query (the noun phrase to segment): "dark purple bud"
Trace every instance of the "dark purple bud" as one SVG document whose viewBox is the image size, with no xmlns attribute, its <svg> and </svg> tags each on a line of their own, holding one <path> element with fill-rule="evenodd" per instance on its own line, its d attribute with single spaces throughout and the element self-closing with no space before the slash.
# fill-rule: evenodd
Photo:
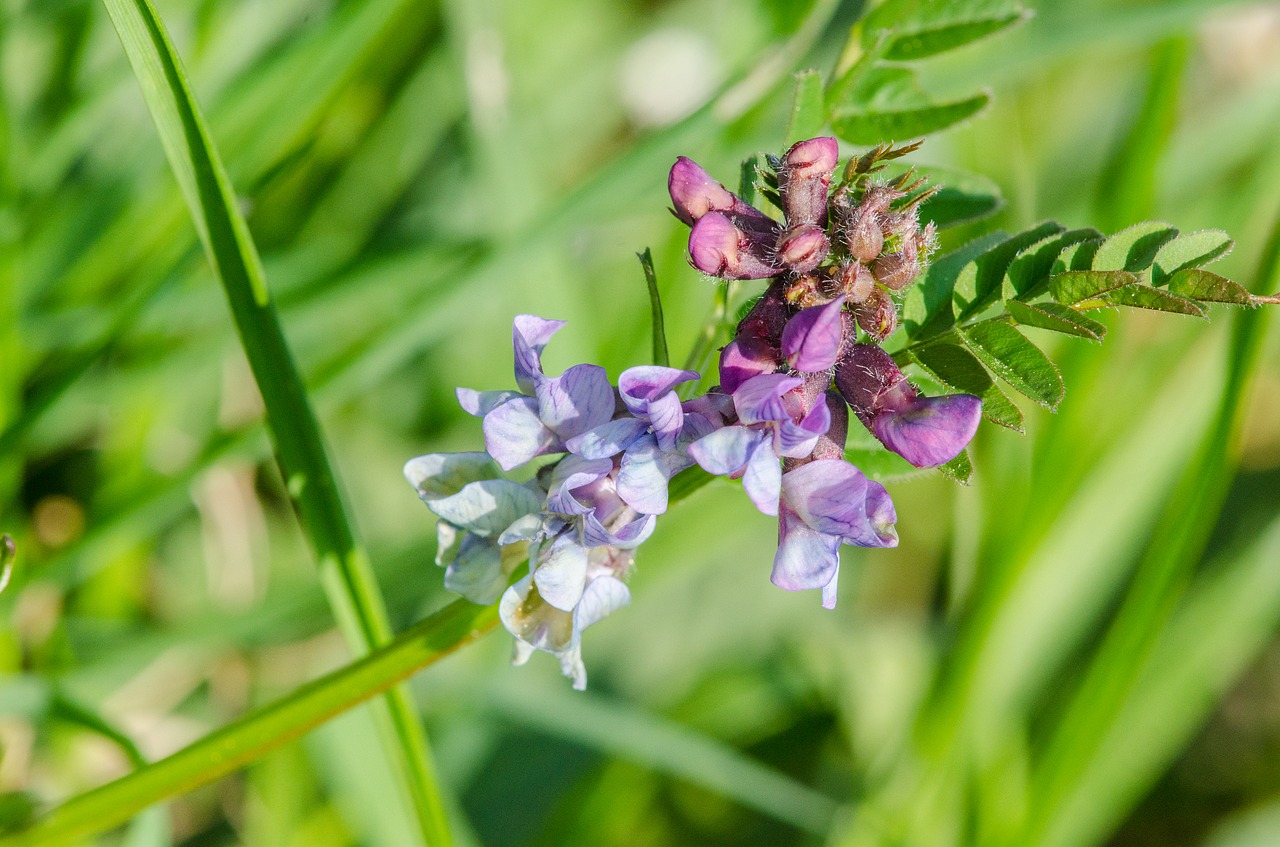
<svg viewBox="0 0 1280 847">
<path fill-rule="evenodd" d="M 944 464 L 954 458 L 968 445 L 976 431 L 981 418 L 982 400 L 976 396 L 964 394 L 936 397 L 917 397 L 897 409 L 884 411 L 874 417 L 872 431 L 885 446 L 917 467 L 933 467 Z"/>
<path fill-rule="evenodd" d="M 884 237 L 878 217 L 874 212 L 858 209 L 854 213 L 848 229 L 846 241 L 849 252 L 853 258 L 865 263 L 873 262 L 879 255 L 884 245 Z"/>
<path fill-rule="evenodd" d="M 732 393 L 745 381 L 755 376 L 776 371 L 777 367 L 777 352 L 765 340 L 749 335 L 742 335 L 723 348 L 719 361 L 720 387 L 723 392 Z"/>
<path fill-rule="evenodd" d="M 824 435 L 820 436 L 812 454 L 812 459 L 816 460 L 832 458 L 843 459 L 847 439 L 849 408 L 838 392 L 829 390 L 824 395 L 831 419 L 830 426 Z"/>
<path fill-rule="evenodd" d="M 783 332 L 781 341 L 782 351 L 791 367 L 799 371 L 812 372 L 826 371 L 834 365 L 842 349 L 844 328 L 841 315 L 845 299 L 843 295 L 827 304 L 804 309 L 791 318 Z"/>
<path fill-rule="evenodd" d="M 779 190 L 787 222 L 792 226 L 807 224 L 825 227 L 827 220 L 827 201 L 831 178 L 838 161 L 839 153 L 837 139 L 830 137 L 818 137 L 796 143 L 786 152 L 779 170 Z"/>
<path fill-rule="evenodd" d="M 792 272 L 803 274 L 812 271 L 825 259 L 829 249 L 829 241 L 823 229 L 810 223 L 791 228 L 778 238 L 776 254 L 778 261 L 787 266 Z"/>
<path fill-rule="evenodd" d="M 689 251 L 692 265 L 702 272 L 725 279 L 756 279 L 772 277 L 782 272 L 783 268 L 774 264 L 769 258 L 766 245 L 735 225 L 726 215 L 713 211 L 704 215 L 694 223 L 689 240 Z"/>
<path fill-rule="evenodd" d="M 752 337 L 764 340 L 776 351 L 779 345 L 782 332 L 791 315 L 791 311 L 785 298 L 785 288 L 780 282 L 771 285 L 758 300 L 736 329 L 736 338 Z"/>
<path fill-rule="evenodd" d="M 678 158 L 670 171 L 668 185 L 676 216 L 684 223 L 691 226 L 708 212 L 716 211 L 735 217 L 756 218 L 773 223 L 765 215 L 747 204 L 714 179 L 698 164 L 683 156 Z"/>
<path fill-rule="evenodd" d="M 919 393 L 908 381 L 890 355 L 877 346 L 869 344 L 855 344 L 835 370 L 835 384 L 857 417 L 870 429 L 873 416 L 884 410 L 905 408 Z"/>
<path fill-rule="evenodd" d="M 837 273 L 837 280 L 841 290 L 847 295 L 849 304 L 859 304 L 865 302 L 875 286 L 875 281 L 869 269 L 864 265 L 858 262 L 849 262 L 841 265 Z"/>
<path fill-rule="evenodd" d="M 858 306 L 855 313 L 859 326 L 875 340 L 881 341 L 888 337 L 897 327 L 897 306 L 888 292 L 877 286 L 872 289 L 866 301 Z"/>
</svg>

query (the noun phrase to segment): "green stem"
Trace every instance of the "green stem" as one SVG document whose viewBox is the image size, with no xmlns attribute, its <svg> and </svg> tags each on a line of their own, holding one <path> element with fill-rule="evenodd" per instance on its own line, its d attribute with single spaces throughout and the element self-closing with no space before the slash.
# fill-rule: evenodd
<svg viewBox="0 0 1280 847">
<path fill-rule="evenodd" d="M 366 700 L 494 629 L 497 622 L 496 606 L 482 607 L 458 600 L 405 631 L 391 643 L 346 666 L 309 683 L 288 696 L 202 738 L 183 750 L 94 790 L 78 796 L 44 816 L 24 830 L 0 837 L 0 847 L 54 847 L 74 843 L 123 823 L 149 805 L 204 785 L 232 772 Z"/>
<path fill-rule="evenodd" d="M 358 655 L 388 641 L 392 632 L 372 568 L 356 539 L 327 456 L 320 429 L 269 294 L 259 257 L 235 194 L 168 34 L 148 0 L 103 0 L 140 83 L 152 117 L 213 269 L 223 285 L 245 353 L 261 393 L 279 467 L 320 564 L 322 580 L 340 628 Z M 418 819 L 424 841 L 436 847 L 452 843 L 421 723 L 406 690 L 391 690 L 378 713 L 386 749 Z"/>
</svg>

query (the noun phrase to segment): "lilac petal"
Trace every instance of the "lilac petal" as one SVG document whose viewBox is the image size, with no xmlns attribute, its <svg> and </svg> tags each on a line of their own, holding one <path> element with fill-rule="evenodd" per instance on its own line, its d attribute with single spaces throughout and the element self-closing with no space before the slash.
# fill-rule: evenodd
<svg viewBox="0 0 1280 847">
<path fill-rule="evenodd" d="M 692 225 L 705 214 L 714 211 L 749 218 L 761 218 L 772 223 L 765 215 L 747 204 L 714 179 L 699 165 L 686 157 L 680 156 L 669 173 L 668 186 L 676 215 L 685 225 Z"/>
<path fill-rule="evenodd" d="M 823 533 L 810 527 L 797 515 L 785 506 L 779 514 L 779 545 L 774 561 L 771 577 L 772 583 L 786 590 L 799 590 L 823 588 L 832 583 L 839 568 L 838 550 L 840 543 L 840 537 Z"/>
<path fill-rule="evenodd" d="M 548 511 L 566 515 L 582 515 L 593 510 L 594 505 L 581 503 L 572 492 L 598 480 L 612 471 L 614 463 L 609 459 L 588 460 L 571 454 L 558 462 L 552 474 L 546 505 Z"/>
<path fill-rule="evenodd" d="M 574 612 L 574 630 L 579 634 L 592 625 L 615 611 L 629 604 L 629 592 L 625 584 L 618 579 L 608 575 L 601 575 L 592 579 L 587 586 L 580 601 Z"/>
<path fill-rule="evenodd" d="M 510 470 L 529 461 L 534 457 L 564 449 L 561 440 L 541 422 L 538 412 L 538 403 L 534 398 L 519 396 L 502 404 L 487 414 L 483 423 L 486 450 L 498 463 L 503 470 Z"/>
<path fill-rule="evenodd" d="M 787 472 L 782 479 L 782 495 L 788 510 L 813 529 L 832 536 L 862 536 L 870 533 L 866 506 L 868 482 L 863 474 L 851 464 L 841 459 L 824 459 L 810 462 Z"/>
<path fill-rule="evenodd" d="M 753 451 L 748 461 L 743 477 L 744 490 L 755 506 L 765 515 L 773 516 L 778 514 L 778 508 L 782 475 L 778 458 L 774 454 L 767 440 L 762 440 Z"/>
<path fill-rule="evenodd" d="M 717 430 L 689 445 L 687 452 L 702 468 L 712 474 L 730 476 L 742 473 L 754 449 L 767 438 L 767 434 L 757 430 L 752 430 L 742 426 L 728 426 Z"/>
<path fill-rule="evenodd" d="M 790 458 L 804 458 L 812 454 L 819 438 L 829 430 L 831 423 L 831 412 L 822 396 L 802 421 L 798 424 L 789 419 L 782 421 L 777 428 L 774 444 L 774 450 L 778 456 Z"/>
<path fill-rule="evenodd" d="M 822 606 L 827 609 L 835 609 L 838 597 L 837 590 L 838 586 L 839 568 L 837 567 L 830 580 L 822 589 Z"/>
<path fill-rule="evenodd" d="M 797 377 L 780 374 L 762 374 L 745 381 L 733 394 L 734 405 L 739 417 L 744 424 L 781 421 L 791 419 L 782 398 L 787 392 L 803 384 L 803 380 Z"/>
<path fill-rule="evenodd" d="M 725 392 L 732 393 L 746 380 L 758 375 L 776 371 L 777 367 L 776 354 L 767 343 L 757 337 L 745 336 L 731 342 L 722 349 L 719 364 L 720 387 Z"/>
<path fill-rule="evenodd" d="M 668 505 L 668 484 L 671 476 L 690 465 L 692 461 L 683 455 L 674 451 L 664 451 L 659 445 L 655 436 L 647 435 L 636 441 L 624 454 L 617 479 L 617 493 L 630 507 L 643 514 L 655 515 L 664 513 Z"/>
<path fill-rule="evenodd" d="M 529 514 L 517 519 L 501 533 L 497 540 L 500 546 L 510 545 L 522 541 L 531 541 L 537 538 L 544 531 L 544 522 L 542 514 Z"/>
<path fill-rule="evenodd" d="M 648 429 L 646 422 L 632 417 L 627 417 L 605 423 L 566 441 L 566 445 L 570 452 L 588 459 L 609 458 L 625 450 Z"/>
<path fill-rule="evenodd" d="M 533 587 L 533 576 L 528 575 L 509 587 L 503 595 L 499 607 L 499 616 L 505 628 L 515 637 L 530 647 L 554 653 L 567 648 L 575 639 L 573 616 L 539 599 L 529 602 Z M 530 651 L 517 649 L 516 664 L 527 659 Z"/>
<path fill-rule="evenodd" d="M 731 420 L 736 414 L 731 396 L 721 392 L 713 392 L 690 399 L 681 405 L 686 415 L 693 413 L 700 415 L 711 424 L 713 429 L 723 426 Z"/>
<path fill-rule="evenodd" d="M 515 378 L 518 386 L 526 394 L 533 394 L 535 385 L 544 376 L 540 359 L 541 353 L 552 336 L 565 325 L 565 321 L 544 319 L 533 315 L 523 314 L 516 316 L 513 322 L 513 343 L 515 363 Z"/>
<path fill-rule="evenodd" d="M 894 525 L 896 521 L 896 512 L 887 491 L 880 483 L 868 480 L 865 505 L 866 517 L 865 530 L 855 534 L 845 534 L 843 538 L 844 542 L 856 546 L 878 548 L 898 546 L 898 535 Z"/>
<path fill-rule="evenodd" d="M 594 514 L 586 514 L 583 519 L 583 544 L 588 547 L 611 547 L 621 549 L 633 549 L 647 540 L 656 527 L 656 514 L 644 514 L 618 528 L 616 532 L 610 531 L 603 526 Z"/>
<path fill-rule="evenodd" d="M 721 425 L 713 422 L 701 413 L 695 412 L 686 412 L 684 416 L 684 423 L 677 440 L 677 447 L 685 447 L 717 430 Z"/>
<path fill-rule="evenodd" d="M 662 397 L 672 391 L 679 384 L 698 379 L 699 373 L 692 371 L 659 366 L 640 366 L 627 369 L 621 374 L 618 381 L 619 392 L 625 405 L 633 414 L 641 416 L 647 413 L 649 403 Z"/>
<path fill-rule="evenodd" d="M 464 541 L 458 554 L 445 571 L 444 584 L 446 589 L 480 605 L 488 605 L 499 599 L 506 587 L 507 579 L 502 566 L 502 556 L 498 546 L 490 540 L 469 535 Z"/>
<path fill-rule="evenodd" d="M 466 484 L 483 479 L 493 479 L 499 476 L 492 459 L 488 454 L 480 452 L 429 454 L 413 458 L 404 467 L 404 474 L 423 500 L 427 502 L 456 494 Z"/>
<path fill-rule="evenodd" d="M 801 310 L 788 322 L 782 336 L 782 350 L 789 364 L 796 370 L 808 372 L 826 371 L 834 365 L 841 351 L 843 340 L 843 325 L 841 314 L 846 297 L 842 295 L 830 303 Z"/>
<path fill-rule="evenodd" d="M 704 273 L 726 279 L 762 279 L 777 275 L 785 268 L 769 260 L 770 246 L 757 235 L 739 228 L 729 217 L 717 212 L 710 212 L 698 220 L 690 231 L 689 250 L 692 265 Z"/>
<path fill-rule="evenodd" d="M 876 436 L 889 448 L 917 467 L 933 467 L 950 461 L 966 447 L 975 433 L 981 418 L 982 399 L 972 395 L 959 394 L 939 397 L 917 397 L 898 411 L 886 411 L 874 416 L 873 427 Z"/>
<path fill-rule="evenodd" d="M 494 408 L 512 398 L 521 396 L 519 392 L 510 390 L 488 391 L 483 392 L 472 389 L 459 387 L 455 390 L 455 394 L 461 407 L 468 413 L 477 417 L 483 417 Z"/>
<path fill-rule="evenodd" d="M 543 599 L 552 606 L 563 611 L 572 611 L 581 597 L 585 587 L 588 562 L 588 551 L 570 536 L 566 535 L 557 538 L 533 572 L 534 583 Z"/>
<path fill-rule="evenodd" d="M 661 398 L 649 404 L 648 415 L 660 447 L 665 450 L 673 449 L 684 426 L 684 415 L 680 398 L 673 392 L 668 392 Z"/>
<path fill-rule="evenodd" d="M 465 531 L 441 519 L 437 524 L 437 550 L 434 563 L 438 566 L 445 566 L 454 559 L 460 550 L 462 541 L 466 535 Z"/>
<path fill-rule="evenodd" d="M 466 485 L 456 495 L 432 501 L 431 508 L 440 518 L 483 537 L 498 536 L 518 519 L 526 515 L 541 512 L 542 505 L 536 494 L 518 483 L 503 479 L 477 481 Z"/>
<path fill-rule="evenodd" d="M 540 380 L 536 387 L 538 414 L 544 425 L 563 439 L 571 438 L 610 421 L 616 408 L 614 390 L 604 369 L 595 365 L 582 364 L 571 367 L 558 377 Z"/>
</svg>

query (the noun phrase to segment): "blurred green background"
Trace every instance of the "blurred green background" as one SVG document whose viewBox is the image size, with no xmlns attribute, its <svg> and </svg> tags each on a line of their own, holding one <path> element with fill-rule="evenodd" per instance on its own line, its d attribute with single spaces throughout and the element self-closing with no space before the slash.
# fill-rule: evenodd
<svg viewBox="0 0 1280 847">
<path fill-rule="evenodd" d="M 500 632 L 413 679 L 462 843 L 489 845 L 1280 845 L 1280 337 L 1274 317 L 1220 313 L 1209 323 L 1155 313 L 1108 314 L 1105 345 L 1034 334 L 1062 367 L 1068 397 L 1056 416 L 1025 403 L 1026 436 L 986 427 L 972 448 L 977 474 L 967 489 L 934 474 L 891 483 L 903 543 L 894 551 L 845 550 L 839 609 L 825 613 L 813 593 L 785 594 L 767 581 L 777 527 L 728 483 L 709 485 L 663 517 L 631 580 L 633 603 L 586 636 L 590 691 L 573 693 L 546 655 L 513 670 Z M 479 448 L 480 426 L 455 406 L 452 387 L 501 388 L 511 383 L 510 316 L 525 311 L 570 321 L 547 353 L 549 371 L 592 360 L 617 373 L 649 358 L 648 296 L 634 252 L 652 247 L 674 360 L 691 348 L 713 305 L 714 286 L 684 263 L 685 229 L 666 213 L 666 168 L 683 153 L 732 183 L 744 156 L 782 148 L 792 71 L 811 65 L 830 73 L 861 4 L 775 0 L 363 0 L 159 0 L 245 210 L 349 498 L 399 628 L 449 601 L 433 559 L 433 520 L 399 474 L 410 455 Z M 18 541 L 19 566 L 0 600 L 0 790 L 48 804 L 128 772 L 130 747 L 90 726 L 102 717 L 153 760 L 348 660 L 270 454 L 255 386 L 119 42 L 100 5 L 86 0 L 7 0 L 0 24 L 0 527 Z M 1214 269 L 1253 288 L 1280 204 L 1280 3 L 1056 1 L 1014 30 L 920 66 L 931 90 L 956 97 L 989 85 L 996 102 L 972 122 L 929 140 L 915 160 L 973 170 L 999 184 L 1007 202 L 996 218 L 945 235 L 947 249 L 996 224 L 1012 232 L 1044 219 L 1111 231 L 1145 218 L 1230 231 L 1238 248 Z M 359 709 L 220 782 L 147 813 L 101 842 L 128 845 L 412 845 L 367 713 Z M 1233 365 L 1249 396 L 1225 469 L 1213 472 L 1214 415 Z M 1234 330 L 1261 336 L 1259 366 L 1249 369 Z"/>
</svg>

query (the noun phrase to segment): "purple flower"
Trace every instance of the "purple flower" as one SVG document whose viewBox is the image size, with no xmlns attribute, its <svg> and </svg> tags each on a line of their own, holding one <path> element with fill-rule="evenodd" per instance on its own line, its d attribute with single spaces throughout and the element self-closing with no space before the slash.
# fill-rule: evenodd
<svg viewBox="0 0 1280 847">
<path fill-rule="evenodd" d="M 835 384 L 856 415 L 886 447 L 917 467 L 931 467 L 944 464 L 959 454 L 970 442 L 981 419 L 982 399 L 967 393 L 925 398 L 910 384 L 889 355 L 874 345 L 859 344 L 854 346 L 836 371 Z"/>
<path fill-rule="evenodd" d="M 770 232 L 776 230 L 776 222 L 742 200 L 709 175 L 701 166 L 686 157 L 680 156 L 669 172 L 668 186 L 676 217 L 687 225 L 692 226 L 709 212 L 720 212 L 734 219 L 752 232 Z"/>
<path fill-rule="evenodd" d="M 787 324 L 782 336 L 782 351 L 791 367 L 799 371 L 812 372 L 826 371 L 834 365 L 844 345 L 845 323 L 841 315 L 846 297 L 842 294 L 830 303 L 801 310 Z"/>
<path fill-rule="evenodd" d="M 687 413 L 674 390 L 677 385 L 699 378 L 696 372 L 657 366 L 642 366 L 629 369 L 620 376 L 619 387 L 623 404 L 628 413 L 569 440 L 566 445 L 570 451 L 587 459 L 607 459 L 622 453 L 616 489 L 622 500 L 640 513 L 652 515 L 665 513 L 668 503 L 668 484 L 670 477 L 693 464 L 684 448 L 716 427 L 709 418 L 696 411 Z"/>
<path fill-rule="evenodd" d="M 556 378 L 543 373 L 540 356 L 547 342 L 565 323 L 521 314 L 515 318 L 513 329 L 516 381 L 522 392 L 478 392 L 468 389 L 458 389 L 457 396 L 465 411 L 484 418 L 483 427 L 487 451 L 504 470 L 510 470 L 540 455 L 564 451 L 566 441 L 610 420 L 615 411 L 616 395 L 603 368 L 590 364 L 575 365 Z"/>
<path fill-rule="evenodd" d="M 582 544 L 586 547 L 609 546 L 621 549 L 634 549 L 651 535 L 655 525 L 654 514 L 638 514 L 618 493 L 616 469 L 611 459 L 587 459 L 571 454 L 557 464 L 551 475 L 546 505 L 547 511 L 565 516 L 575 525 Z"/>
<path fill-rule="evenodd" d="M 804 385 L 802 378 L 777 374 L 763 374 L 747 380 L 732 395 L 739 423 L 715 430 L 690 445 L 687 452 L 704 469 L 711 473 L 742 479 L 747 494 L 760 511 L 768 515 L 776 515 L 781 481 L 780 457 L 803 458 L 812 453 L 819 437 L 827 431 L 831 421 L 831 414 L 825 402 L 817 403 L 797 423 L 785 396 Z"/>
<path fill-rule="evenodd" d="M 854 466 L 840 459 L 818 459 L 800 466 L 783 474 L 779 520 L 779 543 L 771 578 L 776 585 L 787 590 L 822 589 L 823 607 L 835 607 L 839 563 L 838 550 L 841 543 L 865 547 L 896 547 L 895 512 L 888 494 L 880 484 L 869 480 Z"/>
</svg>

